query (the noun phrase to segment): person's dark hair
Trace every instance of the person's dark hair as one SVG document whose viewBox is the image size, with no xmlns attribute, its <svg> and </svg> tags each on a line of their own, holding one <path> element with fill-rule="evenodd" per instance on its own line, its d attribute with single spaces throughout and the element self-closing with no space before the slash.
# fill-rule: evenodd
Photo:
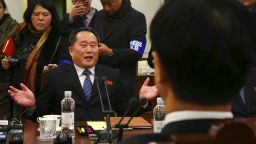
<svg viewBox="0 0 256 144">
<path fill-rule="evenodd" d="M 5 11 L 7 8 L 6 4 L 4 0 L 0 0 L 0 2 L 2 5 Z"/>
<path fill-rule="evenodd" d="M 73 45 L 76 40 L 76 35 L 80 32 L 85 31 L 90 32 L 94 34 L 97 40 L 99 46 L 99 44 L 100 40 L 98 35 L 94 29 L 89 27 L 88 28 L 84 27 L 79 27 L 81 28 L 78 28 L 72 31 L 69 35 L 69 46 Z"/>
<path fill-rule="evenodd" d="M 158 11 L 153 20 L 150 27 L 150 37 L 152 41 L 152 46 L 160 58 L 160 62 L 167 73 L 168 79 L 176 98 L 182 101 L 203 104 L 222 104 L 230 102 L 238 93 L 246 78 L 254 56 L 254 50 L 256 47 L 256 23 L 253 17 L 238 1 L 230 0 L 170 0 Z"/>
<path fill-rule="evenodd" d="M 46 9 L 51 13 L 52 17 L 51 26 L 54 26 L 54 28 L 60 28 L 60 19 L 58 15 L 57 11 L 53 2 L 53 0 L 32 0 L 34 1 L 30 2 L 23 16 L 24 20 L 26 24 L 30 24 L 32 25 L 31 17 L 35 8 L 37 5 L 41 6 Z"/>
</svg>

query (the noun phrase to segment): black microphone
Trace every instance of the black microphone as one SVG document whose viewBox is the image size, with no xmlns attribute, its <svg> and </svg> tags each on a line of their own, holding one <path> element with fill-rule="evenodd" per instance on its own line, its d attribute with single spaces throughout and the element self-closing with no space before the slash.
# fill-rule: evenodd
<svg viewBox="0 0 256 144">
<path fill-rule="evenodd" d="M 126 124 L 121 124 L 121 123 L 125 117 L 125 115 L 126 117 L 128 113 L 133 107 L 138 106 L 139 102 L 137 98 L 131 98 L 129 101 L 129 105 L 122 117 L 119 121 L 115 126 L 115 128 L 119 128 L 118 134 L 118 138 L 117 140 L 118 142 L 122 141 L 123 133 L 123 128 L 128 128 L 128 125 Z"/>
<path fill-rule="evenodd" d="M 147 99 L 143 98 L 140 100 L 139 106 L 137 108 L 132 114 L 130 118 L 127 123 L 127 127 L 131 121 L 133 118 L 133 117 L 137 115 L 142 106 L 146 104 L 147 103 Z"/>
<path fill-rule="evenodd" d="M 136 103 L 137 107 L 134 112 L 133 112 L 131 116 L 126 124 L 121 124 L 121 119 L 118 124 L 120 125 L 118 125 L 119 131 L 118 140 L 117 140 L 118 142 L 122 141 L 123 133 L 123 128 L 127 128 L 129 127 L 129 123 L 130 123 L 134 116 L 136 116 L 139 111 L 143 105 L 144 105 L 148 102 L 147 101 L 146 99 L 141 99 L 138 105 L 138 101 L 136 98 Z M 116 126 L 117 128 L 117 125 Z"/>
<path fill-rule="evenodd" d="M 119 128 L 121 125 L 121 123 L 126 116 L 127 116 L 129 111 L 134 107 L 138 105 L 139 103 L 138 99 L 133 97 L 134 98 L 130 98 L 129 100 L 128 107 L 124 113 L 122 117 L 119 121 L 115 126 L 115 128 Z M 127 125 L 125 126 L 121 126 L 124 127 L 126 127 L 124 128 L 129 127 Z"/>
</svg>

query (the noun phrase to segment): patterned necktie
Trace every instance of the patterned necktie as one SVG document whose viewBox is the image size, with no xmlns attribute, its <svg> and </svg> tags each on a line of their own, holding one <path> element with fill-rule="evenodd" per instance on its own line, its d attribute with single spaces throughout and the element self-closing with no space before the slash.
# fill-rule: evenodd
<svg viewBox="0 0 256 144">
<path fill-rule="evenodd" d="M 83 89 L 86 99 L 89 100 L 91 96 L 92 88 L 92 83 L 90 79 L 90 76 L 91 72 L 90 71 L 86 69 L 87 70 L 84 70 L 83 74 L 86 76 L 83 84 Z"/>
<path fill-rule="evenodd" d="M 83 25 L 86 27 L 88 27 L 88 20 L 86 16 L 83 16 L 82 21 L 83 21 Z"/>
<path fill-rule="evenodd" d="M 239 90 L 241 98 L 244 104 L 246 104 L 245 95 L 245 87 L 242 87 L 242 89 L 240 89 L 240 92 Z"/>
</svg>

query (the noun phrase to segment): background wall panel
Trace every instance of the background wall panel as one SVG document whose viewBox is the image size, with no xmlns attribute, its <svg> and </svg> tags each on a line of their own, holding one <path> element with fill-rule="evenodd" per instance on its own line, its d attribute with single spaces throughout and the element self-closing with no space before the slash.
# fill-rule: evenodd
<svg viewBox="0 0 256 144">
<path fill-rule="evenodd" d="M 159 8 L 164 2 L 164 0 L 131 0 L 132 6 L 136 9 L 140 11 L 145 14 L 147 22 L 147 26 L 148 28 L 154 15 Z M 8 4 L 7 5 L 9 12 L 12 16 L 14 18 L 19 22 L 22 22 L 23 20 L 23 13 L 27 6 L 27 0 L 6 0 L 4 1 Z M 66 5 L 64 4 L 65 2 L 65 0 L 54 0 L 59 13 L 61 18 L 62 18 L 62 15 L 64 6 L 66 6 L 67 10 L 68 13 L 72 7 L 72 5 L 71 0 L 66 0 Z M 101 0 L 92 0 L 92 6 L 98 9 L 98 10 L 102 9 L 102 7 L 100 1 Z M 143 58 L 147 57 L 147 54 L 151 46 L 149 36 L 147 33 L 147 44 L 145 52 Z"/>
</svg>

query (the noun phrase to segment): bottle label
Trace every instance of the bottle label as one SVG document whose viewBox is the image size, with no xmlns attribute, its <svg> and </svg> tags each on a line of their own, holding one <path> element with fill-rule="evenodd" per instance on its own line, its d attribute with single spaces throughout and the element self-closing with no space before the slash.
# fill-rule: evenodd
<svg viewBox="0 0 256 144">
<path fill-rule="evenodd" d="M 155 119 L 153 124 L 154 130 L 153 128 L 154 133 L 160 133 L 163 127 L 164 121 L 155 121 Z"/>
<path fill-rule="evenodd" d="M 74 113 L 63 113 L 61 114 L 62 118 L 61 120 L 62 124 L 63 125 L 73 125 L 74 123 Z"/>
</svg>

